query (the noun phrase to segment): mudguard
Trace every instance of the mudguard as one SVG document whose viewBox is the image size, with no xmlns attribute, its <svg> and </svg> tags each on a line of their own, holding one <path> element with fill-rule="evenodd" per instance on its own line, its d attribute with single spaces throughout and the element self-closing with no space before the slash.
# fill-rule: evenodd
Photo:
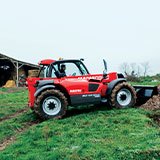
<svg viewBox="0 0 160 160">
<path fill-rule="evenodd" d="M 37 89 L 41 88 L 41 87 L 46 85 L 50 85 L 54 84 L 54 80 L 39 80 L 36 82 L 37 88 Z"/>
<path fill-rule="evenodd" d="M 112 81 L 108 84 L 108 88 L 106 92 L 106 94 L 108 97 L 111 93 L 114 87 L 119 83 L 126 82 L 126 79 L 124 78 L 120 78 Z"/>
<path fill-rule="evenodd" d="M 54 89 L 56 87 L 53 85 L 46 85 L 44 86 L 40 87 L 42 88 L 38 88 L 34 95 L 34 97 L 36 97 L 43 91 L 47 89 Z"/>
</svg>

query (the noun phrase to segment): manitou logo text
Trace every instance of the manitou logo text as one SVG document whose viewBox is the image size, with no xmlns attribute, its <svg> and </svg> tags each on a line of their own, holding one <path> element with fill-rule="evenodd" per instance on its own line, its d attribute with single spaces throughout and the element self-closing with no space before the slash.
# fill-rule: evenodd
<svg viewBox="0 0 160 160">
<path fill-rule="evenodd" d="M 102 76 L 85 76 L 87 77 L 84 76 L 82 77 L 78 77 L 78 79 L 92 79 L 101 80 L 102 78 Z"/>
<path fill-rule="evenodd" d="M 70 90 L 70 93 L 74 93 L 81 92 L 83 91 L 80 89 L 73 89 L 75 90 Z"/>
</svg>

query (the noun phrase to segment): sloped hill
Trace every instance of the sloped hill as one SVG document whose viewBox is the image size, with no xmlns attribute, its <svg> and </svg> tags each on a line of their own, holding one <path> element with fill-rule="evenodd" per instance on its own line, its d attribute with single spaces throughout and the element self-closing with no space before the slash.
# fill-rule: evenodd
<svg viewBox="0 0 160 160">
<path fill-rule="evenodd" d="M 77 109 L 71 108 L 64 119 L 58 120 L 51 120 L 40 122 L 34 114 L 30 110 L 26 110 L 27 94 L 25 90 L 19 91 L 15 91 L 13 95 L 10 91 L 1 89 L 0 100 L 2 102 L 0 105 L 0 113 L 3 117 L 0 122 L 0 134 L 1 150 L 0 159 L 3 160 L 15 159 L 24 160 L 24 159 L 29 160 L 30 159 L 34 160 L 75 159 L 75 160 L 82 159 L 86 160 L 93 159 L 138 159 L 160 159 L 160 128 L 153 120 L 148 117 L 152 112 L 134 108 L 130 109 L 116 110 L 107 110 L 107 107 L 99 106 L 92 106 L 78 107 Z M 15 116 L 12 116 L 12 113 L 8 114 L 4 112 L 5 105 L 8 104 L 7 100 L 10 96 L 9 102 L 12 107 L 12 111 Z M 10 101 L 15 95 L 16 101 Z M 17 105 L 23 100 L 24 105 Z M 24 112 L 19 112 L 19 110 L 24 110 Z M 3 95 L 9 95 L 5 97 L 5 99 Z M 16 98 L 21 95 L 21 98 Z"/>
</svg>

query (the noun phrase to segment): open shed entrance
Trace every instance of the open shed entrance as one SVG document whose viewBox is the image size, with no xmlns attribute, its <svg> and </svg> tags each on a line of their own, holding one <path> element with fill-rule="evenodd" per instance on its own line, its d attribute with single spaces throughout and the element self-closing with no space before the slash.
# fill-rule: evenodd
<svg viewBox="0 0 160 160">
<path fill-rule="evenodd" d="M 1 86 L 5 85 L 8 80 L 14 80 L 12 78 L 12 74 L 14 71 L 14 67 L 13 63 L 8 60 L 3 61 L 5 60 L 0 60 L 0 86 Z"/>
<path fill-rule="evenodd" d="M 21 86 L 20 85 L 20 78 L 23 77 L 24 79 L 28 77 L 29 70 L 39 70 L 39 66 L 37 65 L 31 64 L 26 62 L 20 61 L 4 55 L 2 54 L 0 54 L 0 87 L 2 87 L 8 82 L 6 81 L 12 80 L 17 87 Z"/>
</svg>

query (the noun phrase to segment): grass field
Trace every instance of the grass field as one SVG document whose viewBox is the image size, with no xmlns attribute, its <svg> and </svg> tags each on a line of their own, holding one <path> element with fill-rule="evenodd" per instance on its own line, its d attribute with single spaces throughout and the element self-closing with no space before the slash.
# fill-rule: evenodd
<svg viewBox="0 0 160 160">
<path fill-rule="evenodd" d="M 129 82 L 133 85 L 148 85 L 155 86 L 160 85 L 160 81 L 156 81 L 158 82 Z"/>
<path fill-rule="evenodd" d="M 120 159 L 147 160 L 160 159 L 160 128 L 153 120 L 148 117 L 152 112 L 136 108 L 117 110 L 110 110 L 103 106 L 87 106 L 75 108 L 70 108 L 65 118 L 58 120 L 51 120 L 40 122 L 31 110 L 27 110 L 27 91 L 23 89 L 21 90 L 14 90 L 0 89 L 0 141 L 2 145 L 7 141 L 8 143 L 4 149 L 0 151 L 0 160 L 12 160 L 16 159 L 21 160 L 57 160 L 61 159 L 72 160 L 77 160 L 81 159 L 86 160 L 94 159 L 115 160 Z"/>
<path fill-rule="evenodd" d="M 17 112 L 18 111 L 25 109 L 27 105 L 27 95 L 28 95 L 26 91 L 27 90 L 23 88 L 19 89 L 14 88 L 9 90 L 4 88 L 1 88 L 0 91 L 0 119 L 1 119 L 9 115 Z"/>
</svg>

